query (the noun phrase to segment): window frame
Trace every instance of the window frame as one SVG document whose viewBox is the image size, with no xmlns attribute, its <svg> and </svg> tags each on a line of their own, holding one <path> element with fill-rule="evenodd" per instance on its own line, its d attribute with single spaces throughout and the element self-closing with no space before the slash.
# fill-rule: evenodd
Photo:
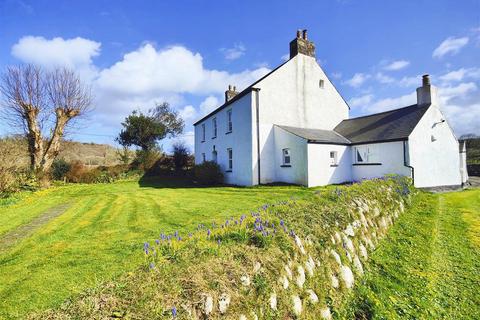
<svg viewBox="0 0 480 320">
<path fill-rule="evenodd" d="M 333 167 L 337 167 L 338 165 L 338 151 L 334 150 L 331 150 L 329 156 L 330 154 L 330 166 Z M 333 154 L 333 158 L 332 156 Z"/>
<path fill-rule="evenodd" d="M 216 138 L 217 136 L 218 131 L 217 126 L 217 119 L 218 118 L 214 117 L 212 119 L 212 139 Z"/>
<path fill-rule="evenodd" d="M 202 157 L 202 163 L 206 162 L 206 154 L 205 153 L 201 153 Z"/>
<path fill-rule="evenodd" d="M 201 126 L 202 134 L 202 138 L 201 142 L 205 142 L 206 132 L 206 128 L 205 123 L 202 123 Z"/>
<path fill-rule="evenodd" d="M 291 149 L 289 148 L 283 148 L 282 151 L 282 167 L 291 167 Z M 288 161 L 285 160 L 289 159 L 288 160 Z"/>
<path fill-rule="evenodd" d="M 320 89 L 324 89 L 325 87 L 325 81 L 322 79 L 320 79 L 319 82 L 319 87 Z"/>
<path fill-rule="evenodd" d="M 227 148 L 227 172 L 232 172 L 233 170 L 233 149 L 231 148 Z"/>
<path fill-rule="evenodd" d="M 355 146 L 354 149 L 354 160 L 353 165 L 379 165 L 383 164 L 379 162 L 378 146 L 372 145 L 367 145 L 363 146 Z"/>
<path fill-rule="evenodd" d="M 232 109 L 228 109 L 227 112 L 227 130 L 226 132 L 227 134 L 232 132 L 233 130 L 233 122 Z"/>
</svg>

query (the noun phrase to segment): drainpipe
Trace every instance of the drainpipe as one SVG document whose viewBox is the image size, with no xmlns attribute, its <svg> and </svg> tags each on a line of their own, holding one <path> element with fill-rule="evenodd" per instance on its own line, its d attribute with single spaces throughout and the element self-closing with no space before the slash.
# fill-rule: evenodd
<svg viewBox="0 0 480 320">
<path fill-rule="evenodd" d="M 414 167 L 410 165 L 407 164 L 407 158 L 406 153 L 408 140 L 404 140 L 406 141 L 403 141 L 403 150 L 404 162 L 404 166 L 410 168 L 411 170 L 412 183 L 414 186 Z"/>
<path fill-rule="evenodd" d="M 257 165 L 258 171 L 257 169 L 258 178 L 257 176 L 259 186 L 261 183 L 261 169 L 260 148 L 260 139 L 259 118 L 259 96 L 260 88 L 252 88 L 252 91 L 256 92 L 255 97 L 255 103 L 256 121 L 256 125 L 257 145 Z"/>
</svg>

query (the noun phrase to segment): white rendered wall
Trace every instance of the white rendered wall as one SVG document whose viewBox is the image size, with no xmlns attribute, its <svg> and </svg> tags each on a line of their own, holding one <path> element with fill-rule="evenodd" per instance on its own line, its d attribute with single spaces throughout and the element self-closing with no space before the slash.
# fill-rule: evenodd
<svg viewBox="0 0 480 320">
<path fill-rule="evenodd" d="M 366 164 L 358 165 L 352 164 L 352 179 L 355 181 L 360 181 L 364 179 L 381 178 L 388 174 L 396 174 L 411 177 L 411 169 L 404 165 L 404 154 L 403 141 L 397 141 L 393 142 L 378 143 L 361 146 L 371 146 L 377 149 L 377 161 L 381 165 L 370 165 Z M 352 152 L 351 159 L 354 164 L 354 146 L 352 146 Z"/>
<path fill-rule="evenodd" d="M 309 143 L 308 146 L 308 187 L 321 186 L 329 184 L 336 184 L 351 181 L 352 179 L 352 159 L 350 147 L 340 145 L 318 144 Z M 330 151 L 337 151 L 337 160 L 338 166 L 334 167 L 331 166 Z"/>
<path fill-rule="evenodd" d="M 331 130 L 341 121 L 348 118 L 348 106 L 313 57 L 300 54 L 293 58 L 269 76 L 254 86 L 259 89 L 259 109 L 261 164 L 261 175 L 262 183 L 276 182 L 276 168 L 267 164 L 275 162 L 274 156 L 279 152 L 275 148 L 273 129 L 273 124 L 299 127 Z M 324 87 L 320 89 L 319 80 L 324 80 Z M 256 142 L 256 130 L 253 138 Z"/>
<path fill-rule="evenodd" d="M 217 161 L 223 171 L 226 183 L 238 185 L 252 185 L 252 133 L 254 129 L 252 126 L 252 94 L 249 93 L 226 108 L 216 113 L 195 126 L 195 163 L 198 164 L 202 162 L 202 153 L 206 153 L 206 160 L 211 162 L 213 148 L 214 144 L 217 151 Z M 227 149 L 232 147 L 233 155 L 233 168 L 232 172 L 227 172 L 228 164 L 228 158 Z M 232 132 L 227 134 L 227 111 L 232 109 Z M 212 118 L 217 117 L 217 137 L 213 139 L 213 125 Z M 206 129 L 206 137 L 204 142 L 202 142 L 202 124 L 205 123 Z"/>
<path fill-rule="evenodd" d="M 288 132 L 276 126 L 275 126 L 273 130 L 274 135 L 275 153 L 273 156 L 274 162 L 272 163 L 264 164 L 271 166 L 275 172 L 274 181 L 279 182 L 289 183 L 303 185 L 307 185 L 307 170 L 308 166 L 307 149 L 307 144 L 306 140 Z M 286 148 L 290 149 L 290 167 L 282 167 L 283 163 L 283 157 L 282 150 Z"/>
<path fill-rule="evenodd" d="M 439 122 L 443 119 L 446 119 L 437 107 L 432 105 L 426 112 L 409 137 L 409 143 L 410 165 L 414 167 L 414 182 L 416 187 L 456 186 L 461 185 L 460 164 L 459 147 L 458 142 L 447 122 L 439 123 L 434 126 L 434 123 Z M 432 141 L 432 134 L 436 140 Z"/>
</svg>

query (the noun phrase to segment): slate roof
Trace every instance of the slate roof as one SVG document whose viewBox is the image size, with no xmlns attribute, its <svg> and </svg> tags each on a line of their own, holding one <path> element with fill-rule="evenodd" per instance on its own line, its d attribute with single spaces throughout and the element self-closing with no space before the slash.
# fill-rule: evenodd
<svg viewBox="0 0 480 320">
<path fill-rule="evenodd" d="M 410 106 L 371 115 L 344 120 L 334 128 L 334 131 L 347 139 L 353 144 L 394 141 L 407 139 L 430 105 L 420 105 L 415 104 Z"/>
<path fill-rule="evenodd" d="M 336 132 L 332 130 L 311 129 L 294 127 L 277 125 L 277 126 L 288 132 L 312 142 L 331 144 L 337 144 L 346 145 L 350 144 L 350 141 Z"/>
<path fill-rule="evenodd" d="M 379 142 L 406 140 L 429 107 L 431 105 L 425 105 L 419 106 L 415 104 L 410 106 L 375 114 L 344 120 L 332 130 L 311 129 L 277 125 L 284 130 L 307 140 L 311 143 L 318 143 L 348 145 Z"/>
</svg>

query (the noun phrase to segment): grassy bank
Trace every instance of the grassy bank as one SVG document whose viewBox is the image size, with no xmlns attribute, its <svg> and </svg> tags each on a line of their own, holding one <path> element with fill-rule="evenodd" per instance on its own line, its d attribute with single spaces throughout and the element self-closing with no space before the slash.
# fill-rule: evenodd
<svg viewBox="0 0 480 320">
<path fill-rule="evenodd" d="M 355 289 L 351 298 L 345 302 L 340 313 L 340 318 L 350 319 L 354 318 L 363 319 L 480 319 L 480 296 L 478 292 L 480 285 L 480 189 L 441 194 L 421 194 L 410 211 L 400 218 L 387 237 L 374 254 L 367 268 L 367 275 Z"/>
<path fill-rule="evenodd" d="M 129 270 L 134 270 L 144 259 L 141 249 L 145 240 L 156 238 L 161 230 L 170 233 L 177 231 L 184 233 L 195 229 L 198 224 L 224 220 L 228 217 L 247 212 L 264 204 L 287 199 L 293 196 L 303 197 L 312 195 L 312 191 L 301 187 L 270 187 L 236 188 L 232 187 L 198 188 L 165 181 L 129 181 L 110 184 L 82 185 L 72 185 L 21 195 L 12 201 L 5 201 L 0 204 L 0 241 L 8 236 L 8 245 L 0 245 L 0 318 L 24 318 L 26 313 L 57 306 L 67 298 Z M 52 219 L 39 219 L 44 215 L 51 215 Z M 65 210 L 59 216 L 58 210 Z"/>
<path fill-rule="evenodd" d="M 220 224 L 200 226 L 190 235 L 180 232 L 170 233 L 160 229 L 158 238 L 147 238 L 143 248 L 145 260 L 142 267 L 120 278 L 87 291 L 77 298 L 69 300 L 58 309 L 30 316 L 36 319 L 101 318 L 118 317 L 136 319 L 202 319 L 206 317 L 210 319 L 278 319 L 317 319 L 338 308 L 344 296 L 361 276 L 368 256 L 386 233 L 388 228 L 410 202 L 410 190 L 404 179 L 397 178 L 364 182 L 350 186 L 335 187 L 318 191 L 312 197 L 276 202 L 245 215 L 234 214 Z"/>
</svg>

